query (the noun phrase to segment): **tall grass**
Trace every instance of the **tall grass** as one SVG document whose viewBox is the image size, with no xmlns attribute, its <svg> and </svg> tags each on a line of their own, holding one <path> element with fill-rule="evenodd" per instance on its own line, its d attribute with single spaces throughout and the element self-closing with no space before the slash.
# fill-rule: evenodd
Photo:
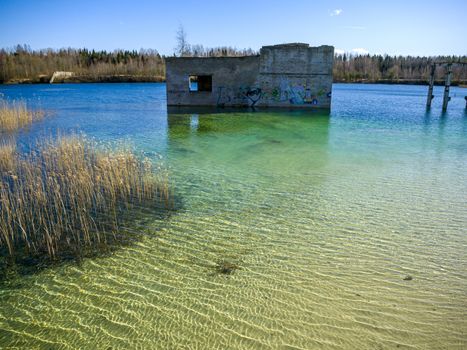
<svg viewBox="0 0 467 350">
<path fill-rule="evenodd" d="M 6 171 L 8 171 L 14 168 L 16 163 L 15 150 L 15 145 L 12 143 L 5 140 L 5 141 L 1 140 L 0 143 L 0 170 L 1 172 Z"/>
<path fill-rule="evenodd" d="M 33 255 L 42 254 L 54 259 L 65 253 L 80 254 L 85 248 L 94 248 L 106 243 L 118 229 L 121 217 L 129 208 L 146 204 L 162 203 L 168 207 L 170 198 L 167 174 L 161 171 L 156 172 L 150 160 L 138 158 L 129 148 L 113 151 L 99 147 L 96 143 L 78 134 L 53 140 L 42 140 L 35 150 L 27 154 L 20 154 L 11 143 L 0 144 L 0 249 L 12 255 L 19 254 Z"/>
<path fill-rule="evenodd" d="M 41 120 L 44 116 L 44 111 L 33 111 L 28 109 L 25 102 L 20 101 L 9 103 L 5 101 L 0 101 L 0 132 L 11 132 L 26 126 L 36 121 Z"/>
</svg>

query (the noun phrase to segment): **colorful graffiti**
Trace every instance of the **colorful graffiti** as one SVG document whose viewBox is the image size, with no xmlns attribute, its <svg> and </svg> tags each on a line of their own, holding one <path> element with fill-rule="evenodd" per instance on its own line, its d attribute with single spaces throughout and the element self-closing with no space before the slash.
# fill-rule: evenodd
<svg viewBox="0 0 467 350">
<path fill-rule="evenodd" d="M 321 89 L 314 95 L 311 90 L 306 83 L 297 83 L 291 84 L 287 78 L 282 78 L 280 82 L 278 87 L 272 89 L 269 93 L 265 92 L 264 94 L 266 99 L 271 102 L 288 102 L 291 104 L 305 104 L 318 105 L 319 103 L 318 97 L 325 95 L 325 90 Z M 330 91 L 327 95 L 330 99 Z"/>
<path fill-rule="evenodd" d="M 271 89 L 256 86 L 252 87 L 242 86 L 236 89 L 228 87 L 218 87 L 217 106 L 234 105 L 246 105 L 254 107 L 260 103 L 260 101 L 272 105 L 276 104 L 281 105 L 288 103 L 293 105 L 308 104 L 316 106 L 320 104 L 320 100 L 324 102 L 322 99 L 331 99 L 331 93 L 322 88 L 313 93 L 311 88 L 305 83 L 296 83 L 291 84 L 288 79 L 280 79 L 279 85 Z"/>
</svg>

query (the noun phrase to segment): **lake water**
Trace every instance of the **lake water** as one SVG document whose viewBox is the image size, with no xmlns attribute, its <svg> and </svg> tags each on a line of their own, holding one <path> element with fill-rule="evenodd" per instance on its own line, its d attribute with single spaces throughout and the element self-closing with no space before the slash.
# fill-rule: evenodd
<svg viewBox="0 0 467 350">
<path fill-rule="evenodd" d="M 156 160 L 159 154 L 170 171 L 172 184 L 180 203 L 177 211 L 164 221 L 149 212 L 134 224 L 141 237 L 134 245 L 123 247 L 109 256 L 87 259 L 81 264 L 67 263 L 0 284 L 0 348 L 7 349 L 463 349 L 467 348 L 467 115 L 464 98 L 467 89 L 452 88 L 448 112 L 441 114 L 442 87 L 435 87 L 435 99 L 431 111 L 425 111 L 427 86 L 334 85 L 331 115 L 301 111 L 289 112 L 257 111 L 209 114 L 195 113 L 167 114 L 164 84 L 66 84 L 62 85 L 0 86 L 4 99 L 26 99 L 30 105 L 53 112 L 51 116 L 18 135 L 18 143 L 28 146 L 38 135 L 79 130 L 104 142 L 123 140 Z M 223 261 L 239 266 L 230 274 L 218 274 L 217 265 Z"/>
</svg>

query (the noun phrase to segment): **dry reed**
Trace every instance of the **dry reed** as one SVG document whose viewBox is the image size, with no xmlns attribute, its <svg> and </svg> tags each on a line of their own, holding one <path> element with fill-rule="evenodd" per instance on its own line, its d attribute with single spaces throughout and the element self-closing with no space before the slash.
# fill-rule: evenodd
<svg viewBox="0 0 467 350">
<path fill-rule="evenodd" d="M 86 247 L 94 248 L 106 243 L 109 237 L 117 232 L 121 216 L 132 206 L 161 202 L 167 206 L 170 196 L 166 172 L 154 170 L 152 163 L 146 159 L 141 159 L 128 149 L 112 151 L 99 147 L 93 142 L 82 136 L 74 135 L 53 140 L 42 140 L 35 151 L 20 155 L 10 143 L 0 144 L 0 249 L 12 256 L 17 253 L 29 255 L 44 254 L 55 260 L 63 252 L 79 255 Z"/>
<path fill-rule="evenodd" d="M 16 159 L 15 154 L 16 150 L 14 144 L 10 142 L 1 140 L 0 143 L 0 170 L 1 172 L 10 171 L 14 168 L 16 163 L 15 162 Z"/>
<path fill-rule="evenodd" d="M 5 101 L 0 101 L 0 132 L 11 132 L 29 125 L 34 122 L 43 119 L 44 115 L 45 115 L 43 111 L 33 111 L 27 108 L 26 103 L 22 101 L 17 101 L 9 103 Z"/>
</svg>

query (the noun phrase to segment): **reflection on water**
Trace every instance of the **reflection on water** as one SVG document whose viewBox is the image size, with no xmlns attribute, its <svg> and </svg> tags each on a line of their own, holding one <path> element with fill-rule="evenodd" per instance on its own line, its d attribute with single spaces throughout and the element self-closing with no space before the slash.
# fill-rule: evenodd
<svg viewBox="0 0 467 350">
<path fill-rule="evenodd" d="M 462 349 L 466 347 L 467 234 L 466 229 L 467 122 L 462 98 L 454 96 L 444 117 L 435 99 L 431 111 L 425 112 L 425 87 L 342 85 L 333 87 L 333 109 L 330 116 L 302 111 L 244 111 L 220 110 L 215 113 L 196 110 L 165 111 L 164 84 L 68 85 L 59 93 L 42 86 L 0 88 L 8 98 L 21 96 L 57 114 L 18 137 L 24 144 L 37 134 L 58 129 L 67 132 L 77 128 L 102 141 L 126 140 L 155 159 L 160 153 L 170 168 L 174 187 L 184 206 L 175 214 L 164 221 L 149 212 L 134 222 L 140 240 L 107 256 L 51 268 L 34 275 L 21 276 L 0 285 L 0 347 L 34 349 L 158 348 L 241 349 L 343 349 Z"/>
</svg>

